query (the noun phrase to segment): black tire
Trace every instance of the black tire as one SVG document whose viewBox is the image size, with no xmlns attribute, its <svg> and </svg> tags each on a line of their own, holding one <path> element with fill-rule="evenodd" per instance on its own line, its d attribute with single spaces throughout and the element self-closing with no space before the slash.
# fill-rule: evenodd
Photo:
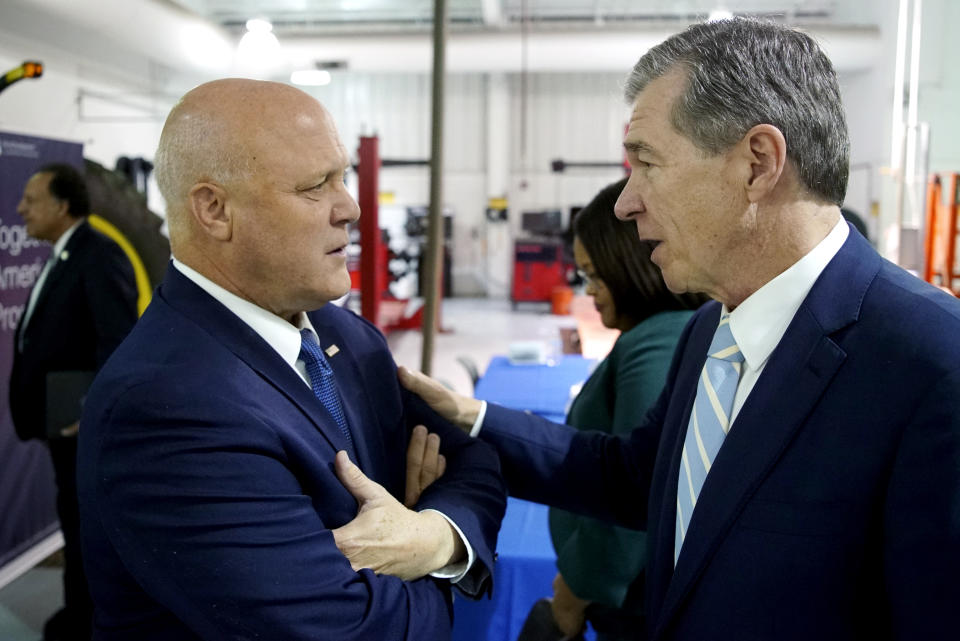
<svg viewBox="0 0 960 641">
<path fill-rule="evenodd" d="M 85 159 L 85 176 L 91 203 L 91 211 L 116 227 L 137 252 L 149 279 L 151 291 L 159 284 L 165 274 L 170 257 L 169 239 L 160 231 L 164 220 L 148 208 L 144 197 L 126 177 L 91 160 Z"/>
</svg>

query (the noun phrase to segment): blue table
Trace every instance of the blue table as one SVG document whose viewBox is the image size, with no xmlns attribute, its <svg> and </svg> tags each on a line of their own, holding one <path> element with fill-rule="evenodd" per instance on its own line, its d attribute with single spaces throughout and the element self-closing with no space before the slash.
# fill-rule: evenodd
<svg viewBox="0 0 960 641">
<path fill-rule="evenodd" d="M 494 571 L 494 596 L 489 600 L 472 601 L 455 597 L 453 641 L 515 641 L 532 606 L 538 599 L 552 594 L 552 583 L 557 571 L 556 559 L 547 528 L 547 506 L 510 498 L 501 528 L 498 543 L 498 559 Z"/>
<path fill-rule="evenodd" d="M 585 381 L 596 361 L 577 355 L 564 355 L 551 364 L 512 365 L 506 357 L 500 356 L 492 358 L 484 374 L 477 383 L 474 392 L 476 398 L 493 402 L 512 409 L 527 410 L 556 422 L 564 423 L 571 386 Z"/>
<path fill-rule="evenodd" d="M 453 641 L 515 641 L 531 607 L 538 599 L 552 594 L 552 583 L 557 571 L 556 559 L 548 529 L 548 507 L 509 497 L 498 540 L 498 560 L 494 569 L 494 592 L 491 600 L 472 601 L 461 598 L 454 600 Z M 595 361 L 574 355 L 565 355 L 552 365 L 511 365 L 507 357 L 494 357 L 475 387 L 475 397 L 515 409 L 528 410 L 556 422 L 564 422 L 570 387 L 586 380 Z M 593 630 L 588 630 L 587 639 L 594 640 Z"/>
</svg>

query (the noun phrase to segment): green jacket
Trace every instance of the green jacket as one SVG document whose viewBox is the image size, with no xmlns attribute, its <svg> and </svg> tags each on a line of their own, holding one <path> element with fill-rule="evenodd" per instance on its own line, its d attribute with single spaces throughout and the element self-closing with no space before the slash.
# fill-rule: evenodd
<svg viewBox="0 0 960 641">
<path fill-rule="evenodd" d="M 644 415 L 662 390 L 679 336 L 693 311 L 671 311 L 657 314 L 645 320 L 618 338 L 611 352 L 595 369 L 572 404 L 566 423 L 579 429 L 594 429 L 616 434 L 627 433 L 641 424 Z M 644 569 L 646 558 L 646 533 L 609 525 L 594 519 L 557 509 L 550 509 L 549 523 L 559 570 L 574 593 L 581 598 L 618 608 L 622 606 L 630 585 Z"/>
</svg>

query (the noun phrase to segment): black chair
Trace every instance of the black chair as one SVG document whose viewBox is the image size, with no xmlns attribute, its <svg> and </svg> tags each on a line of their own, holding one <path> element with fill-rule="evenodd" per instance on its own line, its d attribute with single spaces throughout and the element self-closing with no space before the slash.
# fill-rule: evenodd
<svg viewBox="0 0 960 641">
<path fill-rule="evenodd" d="M 552 613 L 550 599 L 541 597 L 532 607 L 516 641 L 583 641 L 584 637 L 581 633 L 573 637 L 567 637 L 557 626 Z"/>
</svg>

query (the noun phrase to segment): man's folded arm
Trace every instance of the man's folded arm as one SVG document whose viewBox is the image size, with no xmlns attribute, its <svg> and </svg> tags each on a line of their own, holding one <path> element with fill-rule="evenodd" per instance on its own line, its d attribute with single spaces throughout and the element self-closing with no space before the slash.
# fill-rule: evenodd
<svg viewBox="0 0 960 641">
<path fill-rule="evenodd" d="M 155 402 L 148 393 L 127 392 L 112 410 L 99 453 L 95 497 L 100 525 L 129 572 L 148 593 L 203 638 L 363 639 L 400 638 L 434 639 L 448 636 L 451 623 L 448 582 L 430 578 L 408 581 L 366 570 L 355 572 L 335 544 L 331 529 L 354 518 L 358 504 L 337 480 L 332 464 L 320 473 L 320 486 L 308 497 L 270 426 L 259 422 L 234 401 L 207 396 L 203 411 L 185 404 Z M 317 509 L 336 522 L 324 523 Z"/>
<path fill-rule="evenodd" d="M 418 511 L 428 509 L 436 510 L 452 522 L 464 535 L 476 558 L 466 575 L 456 582 L 457 588 L 467 595 L 477 597 L 491 589 L 491 579 L 497 536 L 506 507 L 506 488 L 500 470 L 499 459 L 494 449 L 487 444 L 471 438 L 432 411 L 419 397 L 403 390 L 408 426 L 423 424 L 430 432 L 440 435 L 440 451 L 447 459 L 446 472 L 424 491 L 414 509 Z"/>
</svg>

